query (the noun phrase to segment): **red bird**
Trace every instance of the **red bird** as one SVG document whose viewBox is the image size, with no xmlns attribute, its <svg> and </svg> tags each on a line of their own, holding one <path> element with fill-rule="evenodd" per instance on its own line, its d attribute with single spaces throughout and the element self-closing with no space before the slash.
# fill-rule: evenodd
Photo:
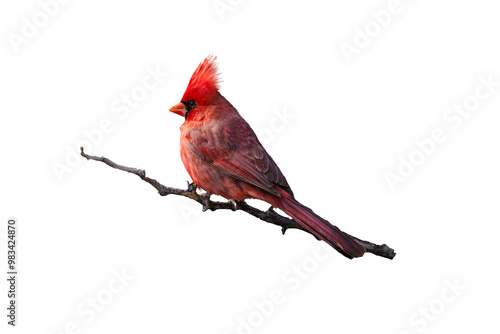
<svg viewBox="0 0 500 334">
<path fill-rule="evenodd" d="M 317 215 L 313 211 L 296 200 L 287 181 L 277 165 L 266 151 L 249 125 L 236 110 L 219 92 L 219 81 L 216 57 L 208 56 L 196 69 L 180 102 L 174 105 L 170 111 L 184 117 L 185 121 L 181 127 L 180 152 L 185 168 L 196 185 L 211 194 L 215 194 L 231 200 L 242 201 L 249 198 L 260 199 L 285 212 L 312 234 L 330 245 L 347 258 L 362 257 L 366 249 L 339 229 Z"/>
</svg>

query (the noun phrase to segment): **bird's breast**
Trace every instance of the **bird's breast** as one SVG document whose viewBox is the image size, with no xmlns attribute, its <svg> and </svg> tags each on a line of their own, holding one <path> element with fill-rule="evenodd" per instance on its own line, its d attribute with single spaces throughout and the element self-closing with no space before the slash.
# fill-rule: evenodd
<svg viewBox="0 0 500 334">
<path fill-rule="evenodd" d="M 213 160 L 209 157 L 203 158 L 194 153 L 190 145 L 197 146 L 203 144 L 205 149 L 210 148 L 214 150 L 220 149 L 217 135 L 210 133 L 199 132 L 203 129 L 181 128 L 180 148 L 181 158 L 186 169 L 192 180 L 200 188 L 213 194 L 219 195 L 228 199 L 241 200 L 252 197 L 246 189 L 251 186 L 224 173 L 213 165 Z M 227 150 L 221 149 L 225 152 Z"/>
</svg>

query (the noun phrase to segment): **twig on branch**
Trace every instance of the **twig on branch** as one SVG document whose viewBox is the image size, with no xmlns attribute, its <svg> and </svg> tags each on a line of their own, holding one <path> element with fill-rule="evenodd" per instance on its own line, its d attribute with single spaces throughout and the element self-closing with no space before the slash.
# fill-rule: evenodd
<svg viewBox="0 0 500 334">
<path fill-rule="evenodd" d="M 210 200 L 205 194 L 198 194 L 195 183 L 188 183 L 187 190 L 165 186 L 154 179 L 147 177 L 145 171 L 140 169 L 123 166 L 115 163 L 107 158 L 89 155 L 85 153 L 83 147 L 81 147 L 81 155 L 89 160 L 102 162 L 113 168 L 127 172 L 136 175 L 146 182 L 153 186 L 161 196 L 171 195 L 175 195 L 187 197 L 199 203 L 203 206 L 203 211 L 209 210 L 213 211 L 226 209 L 234 211 L 240 210 L 269 223 L 280 226 L 284 235 L 287 229 L 299 229 L 310 233 L 294 220 L 279 214 L 271 207 L 266 211 L 262 211 L 249 205 L 243 201 L 233 201 L 223 202 Z M 348 235 L 358 242 L 367 252 L 384 258 L 393 259 L 396 254 L 394 250 L 385 244 L 379 245 L 366 241 L 360 239 L 351 235 Z"/>
</svg>

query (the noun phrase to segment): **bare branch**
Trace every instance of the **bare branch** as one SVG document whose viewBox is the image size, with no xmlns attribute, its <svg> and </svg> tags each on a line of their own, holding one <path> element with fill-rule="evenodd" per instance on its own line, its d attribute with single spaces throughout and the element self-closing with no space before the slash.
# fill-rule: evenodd
<svg viewBox="0 0 500 334">
<path fill-rule="evenodd" d="M 172 195 L 184 196 L 193 200 L 199 203 L 203 206 L 203 211 L 209 210 L 213 211 L 220 210 L 230 210 L 234 211 L 239 210 L 243 211 L 255 217 L 267 222 L 281 227 L 283 235 L 289 229 L 299 229 L 310 233 L 294 220 L 279 214 L 271 207 L 266 211 L 262 211 L 249 205 L 243 201 L 233 201 L 223 202 L 210 200 L 209 195 L 205 194 L 198 194 L 195 183 L 188 183 L 187 190 L 165 186 L 154 179 L 147 177 L 145 170 L 123 166 L 115 163 L 107 158 L 89 155 L 84 152 L 83 147 L 81 147 L 81 155 L 89 160 L 102 162 L 113 168 L 127 172 L 136 175 L 156 189 L 161 196 Z M 348 235 L 358 242 L 367 252 L 384 258 L 393 259 L 396 254 L 394 250 L 385 244 L 379 245 L 366 241 L 360 239 L 351 235 Z"/>
</svg>

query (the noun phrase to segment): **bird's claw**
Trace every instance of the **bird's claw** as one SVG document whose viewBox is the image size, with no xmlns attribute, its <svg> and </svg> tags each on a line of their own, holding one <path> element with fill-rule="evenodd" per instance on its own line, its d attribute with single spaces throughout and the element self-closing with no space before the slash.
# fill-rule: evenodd
<svg viewBox="0 0 500 334">
<path fill-rule="evenodd" d="M 229 201 L 232 205 L 233 206 L 232 211 L 236 211 L 238 208 L 238 201 L 231 199 L 229 199 Z"/>
<path fill-rule="evenodd" d="M 204 212 L 210 209 L 210 198 L 212 194 L 208 192 L 207 192 L 199 196 L 201 197 L 203 203 L 202 204 L 203 206 L 202 211 Z"/>
<path fill-rule="evenodd" d="M 187 182 L 188 186 L 187 191 L 190 192 L 196 192 L 197 186 L 194 182 L 191 182 L 191 184 L 188 180 Z"/>
</svg>

